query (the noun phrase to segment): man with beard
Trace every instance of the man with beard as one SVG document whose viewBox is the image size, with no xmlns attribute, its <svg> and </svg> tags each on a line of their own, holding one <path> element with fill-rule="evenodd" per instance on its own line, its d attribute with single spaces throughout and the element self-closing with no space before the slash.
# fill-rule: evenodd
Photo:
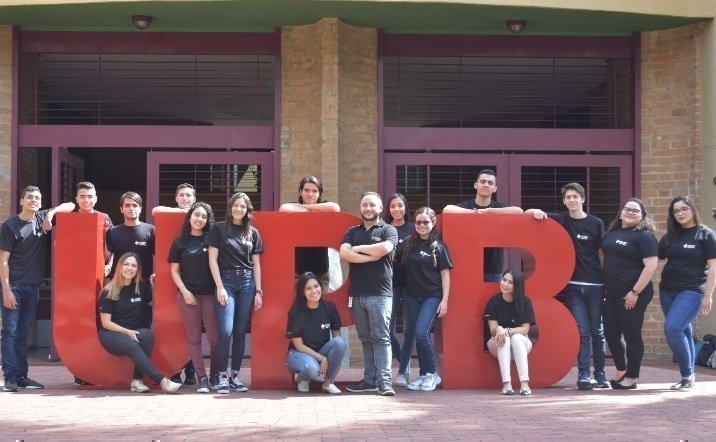
<svg viewBox="0 0 716 442">
<path fill-rule="evenodd" d="M 395 227 L 381 220 L 379 216 L 383 209 L 381 198 L 376 192 L 366 192 L 361 199 L 360 212 L 363 223 L 350 228 L 344 236 L 340 249 L 340 257 L 351 264 L 351 273 L 349 305 L 363 349 L 364 367 L 364 377 L 358 384 L 349 386 L 347 390 L 351 392 L 377 392 L 384 396 L 394 396 L 395 392 L 392 386 L 391 364 L 391 346 L 389 328 L 392 306 L 392 256 L 398 241 L 397 231 Z"/>
</svg>

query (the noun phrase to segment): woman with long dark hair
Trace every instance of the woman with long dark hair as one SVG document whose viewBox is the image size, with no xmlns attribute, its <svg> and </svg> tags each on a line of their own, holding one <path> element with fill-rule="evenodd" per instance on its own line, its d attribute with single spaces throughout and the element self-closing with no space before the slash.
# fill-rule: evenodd
<svg viewBox="0 0 716 442">
<path fill-rule="evenodd" d="M 204 365 L 202 347 L 202 321 L 205 328 L 210 349 L 210 375 L 218 374 L 216 349 L 217 341 L 216 310 L 213 295 L 216 289 L 209 266 L 208 248 L 206 237 L 214 223 L 214 216 L 211 206 L 203 202 L 196 202 L 189 209 L 183 221 L 181 234 L 173 243 L 170 250 L 168 260 L 170 264 L 172 278 L 178 290 L 177 303 L 182 314 L 187 332 L 190 357 L 198 379 L 197 393 L 209 393 L 209 379 Z M 213 381 L 218 384 L 218 377 Z"/>
<path fill-rule="evenodd" d="M 405 268 L 407 287 L 403 301 L 408 313 L 409 323 L 407 328 L 412 336 L 404 341 L 401 362 L 403 358 L 409 359 L 413 346 L 412 335 L 415 339 L 420 370 L 420 376 L 406 387 L 411 390 L 432 391 L 442 382 L 436 370 L 433 348 L 430 339 L 430 332 L 436 317 L 441 318 L 447 314 L 450 285 L 449 271 L 453 267 L 446 245 L 440 240 L 438 231 L 435 227 L 436 217 L 435 213 L 430 207 L 422 207 L 416 211 L 413 218 L 415 231 L 403 241 L 400 259 Z"/>
<path fill-rule="evenodd" d="M 488 351 L 498 359 L 502 381 L 502 395 L 514 395 L 511 379 L 510 360 L 514 359 L 520 381 L 520 394 L 526 396 L 532 394 L 529 384 L 528 355 L 532 347 L 532 342 L 529 337 L 530 326 L 535 324 L 535 317 L 531 301 L 525 294 L 524 277 L 521 271 L 511 268 L 503 272 L 500 282 L 500 292 L 489 299 L 485 311 L 484 318 L 488 323 L 491 337 L 487 343 Z"/>
<path fill-rule="evenodd" d="M 406 292 L 406 284 L 405 269 L 401 261 L 396 253 L 393 263 L 393 277 L 392 282 L 393 298 L 392 311 L 390 321 L 390 335 L 393 358 L 399 360 L 399 368 L 395 385 L 405 387 L 409 384 L 410 362 L 412 350 L 412 341 L 414 337 L 409 325 L 408 312 L 404 302 L 402 302 L 403 324 L 403 343 L 410 342 L 411 344 L 402 351 L 400 342 L 396 335 L 397 314 Z M 398 247 L 410 235 L 415 231 L 414 225 L 405 215 L 409 212 L 407 198 L 402 193 L 395 193 L 389 198 L 386 210 L 386 222 L 394 226 L 398 233 Z"/>
<path fill-rule="evenodd" d="M 251 311 L 260 309 L 263 304 L 263 292 L 261 288 L 261 276 L 260 255 L 264 250 L 259 232 L 253 225 L 253 208 L 249 196 L 242 192 L 233 195 L 228 201 L 226 221 L 214 224 L 207 237 L 210 270 L 217 288 L 217 298 L 216 307 L 218 334 L 217 351 L 217 362 L 219 373 L 219 394 L 227 394 L 231 391 L 244 392 L 249 390 L 240 380 L 239 373 L 245 350 L 245 340 L 250 320 Z M 228 372 L 229 342 L 233 337 L 232 350 L 231 377 Z"/>
<path fill-rule="evenodd" d="M 294 304 L 288 314 L 286 336 L 291 339 L 286 364 L 291 373 L 297 376 L 298 391 L 303 393 L 310 392 L 310 380 L 321 379 L 323 392 L 340 395 L 341 391 L 334 383 L 347 348 L 344 340 L 340 335 L 341 322 L 335 304 L 322 298 L 322 287 L 316 275 L 310 272 L 306 272 L 297 278 Z"/>
<path fill-rule="evenodd" d="M 103 289 L 99 298 L 99 309 L 101 325 L 99 332 L 100 343 L 110 353 L 114 355 L 128 356 L 134 362 L 135 366 L 130 387 L 132 392 L 145 393 L 151 390 L 141 380 L 145 374 L 158 384 L 165 393 L 175 393 L 181 386 L 160 373 L 150 359 L 155 339 L 153 332 L 149 329 L 142 327 L 144 319 L 144 307 L 152 303 L 152 290 L 147 282 L 142 281 L 141 261 L 137 253 L 129 252 L 122 255 L 117 261 L 116 270 L 111 280 Z"/>
<path fill-rule="evenodd" d="M 653 289 L 651 280 L 658 265 L 658 251 L 654 223 L 649 217 L 643 202 L 637 198 L 630 198 L 622 206 L 608 228 L 601 245 L 604 257 L 603 273 L 605 284 L 605 299 L 603 313 L 606 340 L 611 352 L 617 371 L 610 382 L 614 389 L 636 389 L 644 350 L 642 330 L 645 311 L 653 296 Z M 622 335 L 627 347 L 622 344 Z"/>
<path fill-rule="evenodd" d="M 700 217 L 691 199 L 686 196 L 678 196 L 671 201 L 668 209 L 666 233 L 659 242 L 659 258 L 668 260 L 662 270 L 659 291 L 660 301 L 665 318 L 664 329 L 666 340 L 679 365 L 681 380 L 671 386 L 672 390 L 691 391 L 694 386 L 694 368 L 696 356 L 691 323 L 700 311 L 704 316 L 710 313 L 712 306 L 712 297 L 716 283 L 716 235 L 713 230 L 701 223 Z"/>
</svg>

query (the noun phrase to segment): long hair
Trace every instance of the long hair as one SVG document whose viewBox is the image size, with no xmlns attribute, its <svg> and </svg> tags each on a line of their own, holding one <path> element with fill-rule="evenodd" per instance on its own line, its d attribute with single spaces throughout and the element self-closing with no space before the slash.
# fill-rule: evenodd
<svg viewBox="0 0 716 442">
<path fill-rule="evenodd" d="M 645 231 L 654 233 L 656 229 L 654 221 L 649 217 L 646 208 L 643 203 L 639 198 L 631 197 L 621 205 L 614 219 L 610 224 L 607 230 L 608 233 L 621 227 L 621 213 L 625 205 L 630 202 L 634 202 L 639 205 L 641 211 L 642 219 L 638 225 L 634 227 L 634 231 Z"/>
<path fill-rule="evenodd" d="M 525 305 L 526 295 L 525 293 L 524 276 L 521 271 L 514 268 L 509 268 L 504 271 L 502 275 L 511 274 L 513 278 L 513 300 L 516 312 L 516 323 L 520 324 L 524 323 Z"/>
<path fill-rule="evenodd" d="M 202 233 L 204 238 L 215 222 L 212 208 L 209 204 L 202 202 L 195 202 L 190 208 L 186 214 L 182 224 L 181 231 L 177 244 L 180 250 L 184 249 L 191 235 L 191 218 L 194 211 L 199 208 L 203 208 L 207 214 L 207 221 Z"/>
<path fill-rule="evenodd" d="M 385 220 L 388 224 L 392 224 L 393 218 L 390 212 L 390 206 L 391 202 L 395 199 L 401 199 L 405 207 L 405 214 L 409 213 L 409 208 L 407 198 L 401 193 L 393 193 L 387 201 L 385 209 L 386 214 L 385 216 Z"/>
<path fill-rule="evenodd" d="M 434 210 L 428 207 L 421 207 L 414 212 L 413 219 L 414 224 L 418 215 L 425 215 L 429 217 L 433 225 L 433 227 L 429 234 L 427 241 L 430 245 L 431 249 L 432 261 L 433 267 L 437 267 L 437 250 L 439 235 L 437 228 L 435 227 L 436 217 Z M 402 255 L 402 262 L 407 263 L 409 254 L 418 246 L 418 243 L 421 239 L 417 231 L 413 231 L 403 242 L 404 251 Z"/>
<path fill-rule="evenodd" d="M 301 193 L 305 185 L 305 184 L 309 183 L 313 184 L 317 186 L 319 191 L 319 195 L 316 203 L 323 203 L 323 187 L 321 181 L 316 176 L 309 175 L 302 178 L 299 184 L 299 189 L 298 187 L 299 192 L 298 203 L 303 204 L 304 202 Z"/>
<path fill-rule="evenodd" d="M 253 221 L 253 206 L 248 195 L 242 192 L 239 192 L 232 195 L 227 204 L 226 219 L 225 227 L 227 235 L 231 233 L 233 221 L 232 213 L 231 209 L 235 201 L 242 199 L 247 207 L 246 215 L 242 219 L 242 236 L 246 238 L 250 237 Z"/>
<path fill-rule="evenodd" d="M 700 217 L 692 200 L 687 196 L 678 196 L 673 198 L 668 207 L 667 224 L 667 231 L 661 241 L 663 246 L 668 246 L 673 241 L 675 241 L 684 229 L 681 226 L 676 220 L 673 211 L 675 204 L 681 201 L 689 207 L 693 215 L 694 224 L 698 225 L 702 225 Z"/>
<path fill-rule="evenodd" d="M 318 277 L 314 273 L 310 272 L 306 272 L 301 274 L 296 281 L 295 288 L 295 298 L 291 310 L 297 313 L 302 313 L 307 311 L 308 309 L 306 298 L 304 292 L 307 283 L 312 279 L 318 281 Z M 323 299 L 322 296 L 319 301 L 319 305 L 322 303 Z"/>
<path fill-rule="evenodd" d="M 131 282 L 134 284 L 134 293 L 139 295 L 142 276 L 142 264 L 138 255 L 133 252 L 127 252 L 121 256 L 117 262 L 117 265 L 112 279 L 104 288 L 107 292 L 107 298 L 114 301 L 119 300 L 121 290 L 123 288 L 121 272 L 121 267 L 129 257 L 134 257 L 137 263 L 137 273 Z"/>
</svg>

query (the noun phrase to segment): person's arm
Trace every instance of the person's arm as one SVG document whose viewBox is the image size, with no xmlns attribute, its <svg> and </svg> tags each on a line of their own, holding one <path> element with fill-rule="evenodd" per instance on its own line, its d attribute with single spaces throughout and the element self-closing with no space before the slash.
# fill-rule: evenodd
<svg viewBox="0 0 716 442">
<path fill-rule="evenodd" d="M 438 317 L 441 318 L 447 314 L 448 310 L 448 302 L 450 286 L 450 269 L 447 268 L 440 271 L 441 280 L 442 288 L 442 298 L 437 310 Z"/>
<path fill-rule="evenodd" d="M 131 330 L 123 327 L 113 322 L 111 313 L 100 313 L 100 317 L 101 323 L 103 328 L 109 331 L 114 332 L 121 333 L 126 335 L 132 339 L 138 342 L 138 338 L 137 337 L 139 333 L 137 330 Z"/>
<path fill-rule="evenodd" d="M 256 291 L 254 299 L 254 310 L 259 310 L 263 305 L 263 292 L 261 282 L 261 273 L 260 254 L 255 253 L 251 255 L 251 257 L 253 264 L 253 275 L 255 283 Z"/>
<path fill-rule="evenodd" d="M 442 214 L 443 213 L 476 213 L 476 209 L 469 209 L 460 207 L 456 205 L 448 205 L 443 208 Z"/>
<path fill-rule="evenodd" d="M 316 358 L 320 365 L 320 373 L 324 380 L 328 369 L 328 361 L 326 357 L 320 353 L 312 349 L 304 344 L 302 337 L 293 337 L 292 340 L 293 345 L 296 350 Z"/>
<path fill-rule="evenodd" d="M 209 245 L 208 254 L 210 271 L 214 280 L 216 287 L 216 293 L 218 302 L 223 306 L 226 306 L 228 299 L 228 295 L 224 287 L 221 279 L 219 266 L 218 263 L 218 256 L 219 252 L 218 248 Z"/>
<path fill-rule="evenodd" d="M 710 313 L 712 306 L 712 298 L 714 290 L 716 286 L 716 258 L 712 258 L 707 261 L 708 268 L 704 294 L 701 305 L 701 312 L 703 315 L 707 315 Z"/>
<path fill-rule="evenodd" d="M 345 243 L 340 246 L 339 252 L 340 258 L 347 262 L 356 264 L 376 261 L 381 258 L 365 254 L 359 253 L 353 250 L 351 244 Z"/>
<path fill-rule="evenodd" d="M 482 214 L 521 214 L 524 212 L 521 208 L 514 206 L 509 206 L 507 207 L 503 207 L 499 208 L 495 207 L 491 207 L 483 209 L 477 209 L 477 213 Z"/>
<path fill-rule="evenodd" d="M 308 211 L 315 212 L 340 212 L 340 207 L 337 203 L 331 202 L 320 202 L 322 203 L 308 204 L 304 204 L 304 206 Z"/>
<path fill-rule="evenodd" d="M 658 256 L 650 256 L 642 259 L 644 266 L 638 279 L 631 290 L 626 295 L 623 299 L 625 300 L 625 307 L 627 310 L 633 308 L 638 300 L 638 296 L 651 280 L 658 266 Z"/>
<path fill-rule="evenodd" d="M 362 254 L 369 255 L 379 259 L 386 255 L 390 253 L 394 250 L 395 244 L 391 241 L 383 241 L 383 242 L 367 245 L 363 245 L 353 246 L 351 249 L 355 252 Z"/>
<path fill-rule="evenodd" d="M 3 298 L 3 304 L 5 308 L 12 310 L 16 309 L 16 298 L 10 287 L 9 280 L 9 259 L 12 252 L 0 249 L 0 281 L 2 286 Z"/>
<path fill-rule="evenodd" d="M 152 209 L 152 215 L 156 215 L 158 213 L 187 213 L 189 210 L 189 208 L 184 209 L 180 208 L 163 206 L 157 206 Z"/>
<path fill-rule="evenodd" d="M 52 224 L 55 213 L 69 213 L 75 210 L 75 204 L 71 202 L 67 202 L 59 205 L 49 210 L 43 222 L 43 231 L 47 232 L 52 229 Z"/>
<path fill-rule="evenodd" d="M 177 288 L 182 295 L 186 304 L 189 305 L 196 305 L 196 299 L 192 293 L 187 289 L 183 282 L 181 278 L 180 271 L 180 263 L 172 262 L 170 265 L 170 270 L 172 279 Z"/>
<path fill-rule="evenodd" d="M 547 219 L 548 217 L 546 213 L 540 209 L 528 209 L 524 211 L 525 214 L 529 214 L 533 215 L 534 218 L 538 220 Z"/>
<path fill-rule="evenodd" d="M 297 203 L 284 203 L 286 204 L 282 204 L 279 208 L 279 212 L 296 213 L 304 212 L 308 212 L 309 211 L 303 204 Z"/>
<path fill-rule="evenodd" d="M 530 328 L 530 324 L 528 323 L 524 323 L 518 327 L 510 328 L 506 328 L 506 333 L 508 336 L 512 336 L 516 334 L 521 334 L 527 336 L 529 332 Z"/>
</svg>

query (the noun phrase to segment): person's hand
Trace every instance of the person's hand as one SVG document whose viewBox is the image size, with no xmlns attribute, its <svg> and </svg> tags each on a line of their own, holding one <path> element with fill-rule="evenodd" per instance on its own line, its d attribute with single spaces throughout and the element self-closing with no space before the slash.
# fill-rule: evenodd
<svg viewBox="0 0 716 442">
<path fill-rule="evenodd" d="M 137 342 L 139 342 L 138 338 L 139 332 L 140 331 L 134 330 L 128 330 L 127 332 L 127 336 L 128 336 L 132 339 Z"/>
<path fill-rule="evenodd" d="M 495 339 L 495 341 L 498 347 L 501 347 L 506 343 L 507 331 L 506 329 L 502 327 L 498 327 L 496 330 Z"/>
<path fill-rule="evenodd" d="M 16 302 L 16 298 L 13 292 L 9 289 L 5 290 L 3 290 L 3 304 L 5 308 L 12 310 L 16 309 L 17 305 Z"/>
<path fill-rule="evenodd" d="M 46 233 L 52 230 L 53 226 L 52 225 L 52 221 L 54 216 L 54 212 L 52 211 L 53 210 L 49 211 L 44 219 L 42 228 L 45 233 Z"/>
<path fill-rule="evenodd" d="M 328 368 L 328 363 L 327 359 L 324 355 L 320 363 L 320 375 L 325 381 L 326 377 Z"/>
<path fill-rule="evenodd" d="M 634 308 L 638 300 L 638 295 L 637 295 L 630 291 L 623 299 L 625 304 L 625 309 L 629 310 Z"/>
<path fill-rule="evenodd" d="M 262 308 L 263 304 L 263 293 L 256 292 L 254 299 L 254 311 L 257 311 Z"/>
<path fill-rule="evenodd" d="M 111 265 L 108 264 L 104 266 L 104 276 L 107 277 L 111 271 Z"/>
<path fill-rule="evenodd" d="M 186 304 L 192 306 L 196 305 L 197 303 L 196 299 L 192 293 L 186 289 L 185 289 L 181 292 L 183 297 Z"/>
<path fill-rule="evenodd" d="M 228 302 L 228 295 L 226 291 L 222 286 L 221 288 L 217 288 L 217 300 L 221 306 L 226 306 Z"/>
<path fill-rule="evenodd" d="M 712 308 L 712 298 L 713 297 L 704 295 L 701 304 L 701 313 L 704 315 L 708 315 L 710 312 Z"/>
<path fill-rule="evenodd" d="M 535 209 L 533 213 L 533 217 L 538 220 L 542 220 L 547 218 L 547 216 L 545 212 L 539 209 Z"/>
<path fill-rule="evenodd" d="M 440 303 L 437 310 L 438 317 L 441 318 L 445 316 L 446 315 L 448 311 L 448 307 L 447 302 L 443 300 Z"/>
<path fill-rule="evenodd" d="M 149 278 L 149 281 L 150 285 L 152 288 L 153 290 L 155 287 L 155 275 L 156 274 L 152 273 Z"/>
</svg>

